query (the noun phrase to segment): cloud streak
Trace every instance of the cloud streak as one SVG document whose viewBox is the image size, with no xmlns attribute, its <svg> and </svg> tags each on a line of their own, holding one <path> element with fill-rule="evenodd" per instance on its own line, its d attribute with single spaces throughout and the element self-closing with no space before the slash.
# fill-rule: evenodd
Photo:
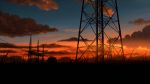
<svg viewBox="0 0 150 84">
<path fill-rule="evenodd" d="M 56 55 L 65 55 L 74 54 L 72 52 L 66 51 L 48 51 L 50 52 L 45 52 L 45 54 Z"/>
<path fill-rule="evenodd" d="M 41 46 L 40 44 L 40 47 L 44 47 L 42 46 L 44 45 L 45 48 L 70 48 L 70 46 L 66 46 L 57 44 L 43 44 Z"/>
<path fill-rule="evenodd" d="M 0 50 L 0 53 L 17 53 L 17 51 L 13 50 Z"/>
<path fill-rule="evenodd" d="M 59 6 L 58 5 L 55 1 L 56 0 L 7 0 L 11 3 L 22 5 L 33 6 L 34 6 L 46 11 L 54 10 L 58 10 Z"/>
<path fill-rule="evenodd" d="M 150 25 L 150 20 L 146 20 L 142 18 L 139 18 L 133 21 L 128 22 L 135 25 Z"/>
<path fill-rule="evenodd" d="M 0 43 L 0 48 L 17 48 L 17 46 L 13 44 L 9 43 Z"/>
<path fill-rule="evenodd" d="M 13 37 L 26 36 L 32 34 L 32 35 L 36 35 L 50 32 L 54 32 L 59 31 L 55 28 L 52 28 L 46 25 L 38 24 L 33 19 L 27 18 L 20 18 L 20 17 L 15 15 L 11 15 L 7 13 L 0 12 L 0 35 L 2 36 Z"/>
<path fill-rule="evenodd" d="M 59 40 L 59 42 L 63 42 L 66 41 L 70 42 L 74 41 L 78 41 L 78 38 L 74 37 L 70 38 L 61 40 Z M 84 41 L 90 41 L 92 40 L 84 39 Z M 82 39 L 81 41 L 83 41 Z"/>
</svg>

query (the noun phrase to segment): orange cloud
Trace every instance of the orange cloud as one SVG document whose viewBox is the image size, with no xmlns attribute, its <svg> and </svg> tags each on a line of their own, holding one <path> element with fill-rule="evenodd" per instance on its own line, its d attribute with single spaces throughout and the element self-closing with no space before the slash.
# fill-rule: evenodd
<svg viewBox="0 0 150 84">
<path fill-rule="evenodd" d="M 104 15 L 109 16 L 107 17 L 112 17 L 114 13 L 114 12 L 112 8 L 105 5 L 104 6 L 103 11 L 104 9 Z"/>
<path fill-rule="evenodd" d="M 26 5 L 31 6 L 35 6 L 41 9 L 46 11 L 53 10 L 58 10 L 59 6 L 58 5 L 55 1 L 56 0 L 7 0 L 10 2 L 15 4 Z"/>
</svg>

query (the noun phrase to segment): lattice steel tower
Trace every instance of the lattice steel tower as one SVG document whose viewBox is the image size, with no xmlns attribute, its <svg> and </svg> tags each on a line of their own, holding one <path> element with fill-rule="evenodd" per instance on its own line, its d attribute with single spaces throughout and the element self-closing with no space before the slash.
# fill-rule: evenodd
<svg viewBox="0 0 150 84">
<path fill-rule="evenodd" d="M 79 62 L 104 62 L 106 58 L 107 59 L 113 59 L 113 57 L 124 59 L 124 53 L 123 46 L 121 29 L 120 25 L 118 9 L 117 0 L 82 0 L 82 7 L 81 14 L 79 31 L 78 38 L 77 48 L 76 57 L 76 61 Z"/>
</svg>

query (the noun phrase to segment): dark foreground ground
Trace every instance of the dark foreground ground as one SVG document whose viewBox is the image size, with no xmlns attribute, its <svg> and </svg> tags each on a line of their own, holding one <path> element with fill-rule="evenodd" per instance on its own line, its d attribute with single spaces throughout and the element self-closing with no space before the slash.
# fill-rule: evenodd
<svg viewBox="0 0 150 84">
<path fill-rule="evenodd" d="M 22 64 L 27 65 L 136 65 L 140 64 L 144 65 L 147 64 L 145 65 L 150 65 L 150 59 L 140 59 L 142 58 L 138 59 L 140 58 L 136 59 L 132 59 L 128 60 L 130 59 L 122 60 L 123 59 L 119 60 L 121 59 L 117 60 L 106 60 L 103 62 L 98 62 L 100 63 L 93 62 L 96 60 L 88 62 L 86 61 L 74 62 L 76 61 L 69 58 L 64 58 L 57 60 L 56 58 L 52 57 L 47 60 L 32 59 L 26 60 L 23 59 L 19 57 L 1 57 L 0 60 L 0 64 L 6 64 L 4 65 L 9 64 L 16 64 L 21 65 L 19 64 L 24 65 Z"/>
<path fill-rule="evenodd" d="M 50 81 L 59 82 L 57 81 L 62 82 L 59 84 L 63 84 L 62 81 L 58 80 L 59 79 L 63 79 L 64 83 L 69 82 L 68 84 L 73 84 L 71 83 L 78 82 L 75 84 L 81 84 L 80 83 L 81 79 L 85 83 L 81 83 L 82 84 L 86 84 L 85 81 L 89 81 L 92 79 L 94 80 L 90 82 L 93 82 L 91 83 L 88 84 L 98 84 L 96 83 L 92 83 L 95 81 L 96 81 L 101 84 L 102 83 L 103 84 L 102 81 L 107 82 L 111 82 L 107 84 L 113 84 L 112 81 L 120 82 L 118 84 L 131 84 L 129 83 L 123 83 L 126 82 L 128 80 L 132 80 L 136 77 L 140 79 L 136 79 L 136 81 L 141 80 L 141 78 L 150 78 L 146 76 L 150 76 L 150 60 L 136 60 L 116 61 L 105 61 L 105 63 L 84 63 L 66 62 L 58 62 L 55 60 L 51 60 L 45 62 L 41 62 L 39 63 L 38 61 L 30 62 L 21 62 L 23 61 L 4 63 L 0 63 L 0 71 L 2 75 L 7 77 L 6 78 L 10 77 L 11 78 L 17 77 L 23 79 L 20 77 L 24 77 L 26 81 L 27 80 L 36 78 L 35 82 L 36 81 L 40 81 L 38 80 L 44 79 L 44 81 L 48 80 L 48 83 L 50 83 L 54 84 Z M 42 81 L 42 83 L 40 84 L 47 84 Z M 144 84 L 143 82 L 140 84 Z M 56 81 L 52 80 L 55 79 Z M 69 81 L 72 80 L 71 82 Z M 118 81 L 123 81 L 121 82 Z M 53 83 L 56 84 L 58 83 Z M 106 84 L 108 83 L 103 83 Z"/>
<path fill-rule="evenodd" d="M 75 61 L 71 62 L 64 62 L 50 61 L 41 62 L 43 61 L 37 61 L 35 62 L 36 61 L 31 62 L 30 60 L 30 62 L 24 61 L 19 61 L 5 62 L 0 62 L 0 64 L 19 64 L 34 65 L 132 65 L 143 64 L 144 65 L 145 64 L 150 65 L 150 60 L 128 60 L 124 61 L 106 61 L 102 63 L 103 62 L 95 63 L 81 62 L 73 62 Z"/>
</svg>

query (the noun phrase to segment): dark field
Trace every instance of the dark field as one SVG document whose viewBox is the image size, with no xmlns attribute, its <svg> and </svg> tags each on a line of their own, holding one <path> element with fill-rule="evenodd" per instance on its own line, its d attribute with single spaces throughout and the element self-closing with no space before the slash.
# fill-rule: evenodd
<svg viewBox="0 0 150 84">
<path fill-rule="evenodd" d="M 150 64 L 150 58 L 145 58 L 137 57 L 133 59 L 134 58 L 130 59 L 128 59 L 116 60 L 118 59 L 114 60 L 116 59 L 110 60 L 105 60 L 105 62 L 101 63 L 103 62 L 96 63 L 95 61 L 91 62 L 83 61 L 74 62 L 76 61 L 72 59 L 67 57 L 63 57 L 60 59 L 56 59 L 55 57 L 51 57 L 46 60 L 42 60 L 42 59 L 39 60 L 38 58 L 34 58 L 27 60 L 20 58 L 22 57 L 17 56 L 9 57 L 1 56 L 0 59 L 0 64 L 50 64 L 57 65 L 61 65 L 65 64 L 66 65 L 71 65 L 69 64 L 74 65 L 90 65 L 88 64 L 92 65 L 96 65 L 98 64 L 102 65 L 100 64 L 105 65 L 118 65 L 122 64 L 122 65 L 126 64 L 124 65 L 128 64 L 126 65 L 130 64 L 128 65 L 133 64 Z"/>
</svg>

